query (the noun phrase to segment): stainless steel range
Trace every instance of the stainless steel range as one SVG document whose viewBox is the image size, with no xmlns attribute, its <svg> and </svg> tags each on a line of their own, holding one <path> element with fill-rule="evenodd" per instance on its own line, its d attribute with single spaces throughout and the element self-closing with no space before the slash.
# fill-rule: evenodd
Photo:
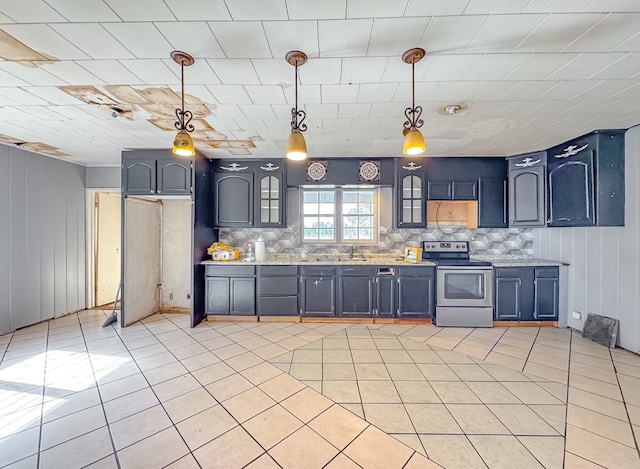
<svg viewBox="0 0 640 469">
<path fill-rule="evenodd" d="M 465 241 L 434 242 L 425 240 L 422 244 L 423 250 L 422 259 L 437 263 L 436 291 L 436 314 L 435 323 L 439 326 L 475 327 L 493 327 L 493 270 L 490 262 L 470 260 L 469 251 L 469 243 Z"/>
</svg>

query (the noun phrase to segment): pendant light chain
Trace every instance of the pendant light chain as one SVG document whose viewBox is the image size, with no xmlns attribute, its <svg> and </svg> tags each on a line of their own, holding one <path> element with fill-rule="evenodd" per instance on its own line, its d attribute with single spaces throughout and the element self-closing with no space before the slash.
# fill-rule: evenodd
<svg viewBox="0 0 640 469">
<path fill-rule="evenodd" d="M 295 62 L 294 64 L 295 70 L 295 80 L 294 84 L 295 88 L 295 106 L 292 110 L 291 132 L 295 132 L 293 131 L 303 132 L 307 130 L 307 126 L 304 122 L 306 115 L 305 111 L 298 109 L 298 67 L 301 60 L 298 58 L 294 58 Z M 306 55 L 305 58 L 302 62 L 303 64 L 306 60 Z"/>
</svg>

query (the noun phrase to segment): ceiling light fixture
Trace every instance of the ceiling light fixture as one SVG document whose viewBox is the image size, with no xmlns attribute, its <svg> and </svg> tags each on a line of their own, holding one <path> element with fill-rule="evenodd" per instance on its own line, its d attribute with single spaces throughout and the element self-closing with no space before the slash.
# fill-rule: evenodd
<svg viewBox="0 0 640 469">
<path fill-rule="evenodd" d="M 444 108 L 444 110 L 447 114 L 453 116 L 454 114 L 455 116 L 458 111 L 462 110 L 462 107 L 459 105 L 455 104 L 453 105 L 449 105 Z"/>
<path fill-rule="evenodd" d="M 302 133 L 307 130 L 307 126 L 304 122 L 306 115 L 305 111 L 298 108 L 298 67 L 307 62 L 307 56 L 304 52 L 298 51 L 290 51 L 285 56 L 286 61 L 290 64 L 295 67 L 295 106 L 291 111 L 292 120 L 291 121 L 291 133 L 288 139 L 286 153 L 286 157 L 291 160 L 304 160 L 307 156 L 307 151 L 306 142 Z"/>
<path fill-rule="evenodd" d="M 196 153 L 193 141 L 189 133 L 194 130 L 194 126 L 190 123 L 193 117 L 191 111 L 185 110 L 184 97 L 184 67 L 192 65 L 195 61 L 193 57 L 185 52 L 177 51 L 171 51 L 171 58 L 181 66 L 181 107 L 175 110 L 177 120 L 174 125 L 179 130 L 174 140 L 173 145 L 172 152 L 179 156 L 192 156 Z"/>
<path fill-rule="evenodd" d="M 402 59 L 405 63 L 411 64 L 412 68 L 412 107 L 404 109 L 407 120 L 403 125 L 403 133 L 405 137 L 403 149 L 403 153 L 409 155 L 417 155 L 422 153 L 426 150 L 423 134 L 418 130 L 425 122 L 420 118 L 422 113 L 422 106 L 415 106 L 415 63 L 419 62 L 425 55 L 424 49 L 420 48 L 413 48 L 408 50 L 403 54 Z"/>
</svg>

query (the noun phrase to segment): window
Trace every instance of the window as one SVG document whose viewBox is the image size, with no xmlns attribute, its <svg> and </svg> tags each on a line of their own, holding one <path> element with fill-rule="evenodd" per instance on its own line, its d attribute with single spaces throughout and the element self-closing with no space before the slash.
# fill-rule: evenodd
<svg viewBox="0 0 640 469">
<path fill-rule="evenodd" d="M 308 190 L 304 189 L 302 193 L 302 241 L 309 243 L 377 243 L 377 228 L 378 220 L 376 208 L 376 190 L 344 189 L 320 189 Z"/>
</svg>

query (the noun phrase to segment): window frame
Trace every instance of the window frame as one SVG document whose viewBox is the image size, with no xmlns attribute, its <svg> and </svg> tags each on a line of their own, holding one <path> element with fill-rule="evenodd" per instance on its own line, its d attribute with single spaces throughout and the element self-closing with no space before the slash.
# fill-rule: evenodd
<svg viewBox="0 0 640 469">
<path fill-rule="evenodd" d="M 306 187 L 300 189 L 299 216 L 300 214 L 300 241 L 302 245 L 375 245 L 379 243 L 379 227 L 380 223 L 379 206 L 380 190 L 376 187 L 372 188 L 352 187 Z M 304 192 L 332 192 L 334 195 L 334 212 L 333 216 L 335 219 L 334 230 L 335 238 L 328 240 L 316 239 L 310 240 L 304 238 L 304 222 L 305 218 L 304 209 Z M 355 192 L 361 192 L 367 191 L 373 193 L 373 224 L 372 228 L 373 232 L 373 238 L 369 240 L 355 239 L 350 240 L 343 237 L 343 192 Z"/>
</svg>

